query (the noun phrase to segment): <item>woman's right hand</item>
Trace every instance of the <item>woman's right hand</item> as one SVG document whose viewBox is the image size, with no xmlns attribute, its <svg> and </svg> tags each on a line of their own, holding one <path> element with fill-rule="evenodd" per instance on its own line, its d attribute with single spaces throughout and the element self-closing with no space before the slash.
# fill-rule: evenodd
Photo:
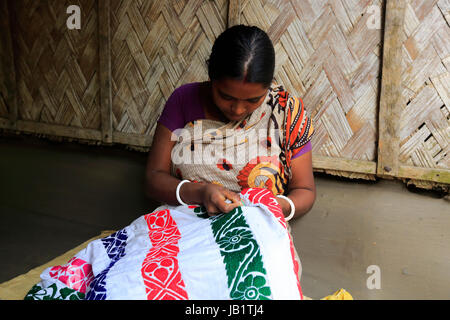
<svg viewBox="0 0 450 320">
<path fill-rule="evenodd" d="M 222 186 L 211 183 L 205 183 L 201 191 L 202 193 L 202 204 L 206 209 L 209 216 L 213 216 L 222 213 L 228 213 L 238 207 L 242 205 L 241 200 L 239 194 L 229 190 Z M 226 202 L 227 199 L 231 201 L 231 203 Z"/>
<path fill-rule="evenodd" d="M 171 152 L 176 142 L 172 140 L 172 132 L 164 126 L 158 123 L 154 136 L 152 146 L 149 153 L 146 171 L 146 188 L 145 192 L 148 198 L 160 202 L 175 206 L 179 205 L 175 192 L 177 186 L 181 181 L 177 178 L 170 175 L 171 170 L 170 166 L 171 162 Z M 213 215 L 221 213 L 227 213 L 241 205 L 240 196 L 224 187 L 212 183 L 201 182 L 197 183 L 189 183 L 182 185 L 179 191 L 181 199 L 188 204 L 203 205 L 207 210 L 209 215 Z M 228 198 L 232 203 L 225 202 Z"/>
</svg>

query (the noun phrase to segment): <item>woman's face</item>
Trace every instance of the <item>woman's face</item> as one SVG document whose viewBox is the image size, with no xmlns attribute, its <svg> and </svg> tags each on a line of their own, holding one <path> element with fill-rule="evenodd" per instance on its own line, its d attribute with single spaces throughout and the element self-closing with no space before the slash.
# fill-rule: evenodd
<svg viewBox="0 0 450 320">
<path fill-rule="evenodd" d="M 260 83 L 250 83 L 240 80 L 236 80 L 228 78 L 224 78 L 224 79 L 212 81 L 212 95 L 213 101 L 227 119 L 231 121 L 240 121 L 246 117 L 259 107 L 263 103 L 269 89 Z"/>
</svg>

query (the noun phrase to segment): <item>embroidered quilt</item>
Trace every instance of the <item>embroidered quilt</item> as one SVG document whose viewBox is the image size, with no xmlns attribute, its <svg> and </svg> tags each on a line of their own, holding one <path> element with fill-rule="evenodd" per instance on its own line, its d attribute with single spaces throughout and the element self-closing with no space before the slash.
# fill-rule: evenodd
<svg viewBox="0 0 450 320">
<path fill-rule="evenodd" d="M 127 227 L 105 238 L 93 241 L 64 265 L 50 267 L 41 274 L 41 281 L 30 290 L 24 299 L 37 300 L 143 300 L 227 300 L 304 299 L 298 277 L 298 264 L 294 257 L 294 247 L 281 209 L 272 193 L 265 189 L 252 188 L 241 191 L 243 205 L 228 213 L 209 218 L 203 206 L 161 206 L 154 211 L 137 219 Z"/>
</svg>

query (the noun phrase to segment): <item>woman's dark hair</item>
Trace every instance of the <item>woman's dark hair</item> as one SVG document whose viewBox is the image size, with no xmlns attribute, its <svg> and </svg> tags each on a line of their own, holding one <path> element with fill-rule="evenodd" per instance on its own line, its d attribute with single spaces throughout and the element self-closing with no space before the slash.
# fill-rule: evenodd
<svg viewBox="0 0 450 320">
<path fill-rule="evenodd" d="M 225 78 L 229 78 L 254 83 L 260 83 L 269 88 L 274 76 L 275 66 L 275 51 L 272 42 L 266 32 L 255 26 L 236 25 L 223 32 L 216 40 L 213 46 L 211 56 L 207 63 L 210 80 L 219 80 Z"/>
</svg>

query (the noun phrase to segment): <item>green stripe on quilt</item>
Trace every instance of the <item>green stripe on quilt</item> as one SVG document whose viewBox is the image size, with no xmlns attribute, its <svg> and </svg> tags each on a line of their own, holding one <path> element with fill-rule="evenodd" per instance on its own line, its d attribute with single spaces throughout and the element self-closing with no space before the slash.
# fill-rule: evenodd
<svg viewBox="0 0 450 320">
<path fill-rule="evenodd" d="M 228 279 L 228 286 L 230 289 L 230 297 L 234 300 L 269 300 L 272 298 L 265 268 L 264 269 L 260 248 L 249 226 L 246 221 L 241 206 L 228 213 L 211 218 L 211 226 L 215 240 L 220 249 L 220 253 L 224 262 Z"/>
<path fill-rule="evenodd" d="M 38 284 L 34 286 L 28 293 L 24 299 L 25 300 L 84 300 L 85 294 L 82 293 L 67 287 L 59 288 L 55 283 L 49 286 L 44 288 Z"/>
</svg>

